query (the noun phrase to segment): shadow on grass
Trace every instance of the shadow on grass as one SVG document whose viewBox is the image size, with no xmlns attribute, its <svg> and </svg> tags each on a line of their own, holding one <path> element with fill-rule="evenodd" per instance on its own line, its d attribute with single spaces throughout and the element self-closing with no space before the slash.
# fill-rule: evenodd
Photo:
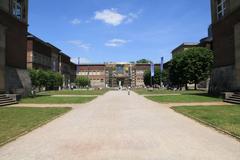
<svg viewBox="0 0 240 160">
<path fill-rule="evenodd" d="M 208 93 L 183 93 L 183 95 L 193 95 L 206 97 L 217 98 L 224 98 L 222 96 L 216 95 L 212 95 Z"/>
</svg>

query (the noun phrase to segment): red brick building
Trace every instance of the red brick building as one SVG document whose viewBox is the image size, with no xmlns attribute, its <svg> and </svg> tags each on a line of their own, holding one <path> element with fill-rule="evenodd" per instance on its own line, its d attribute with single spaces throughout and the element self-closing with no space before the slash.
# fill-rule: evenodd
<svg viewBox="0 0 240 160">
<path fill-rule="evenodd" d="M 31 88 L 30 84 L 29 77 L 26 70 L 27 48 L 27 39 L 26 34 L 27 36 L 28 20 L 28 0 L 1 0 L 0 3 L 0 92 L 11 93 L 27 94 L 28 90 Z"/>
<path fill-rule="evenodd" d="M 144 72 L 149 69 L 150 69 L 150 64 L 142 64 L 122 63 L 107 63 L 103 64 L 86 64 L 78 65 L 77 68 L 77 76 L 85 76 L 89 78 L 91 82 L 91 87 L 97 88 L 114 87 L 120 87 L 118 86 L 127 87 L 129 86 L 134 87 L 145 87 L 144 80 Z M 156 63 L 155 67 L 160 67 L 160 65 Z"/>
<path fill-rule="evenodd" d="M 212 74 L 210 88 L 210 92 L 214 93 L 218 93 L 228 91 L 240 91 L 240 0 L 211 0 L 212 16 L 213 45 L 214 55 L 214 68 Z"/>
</svg>

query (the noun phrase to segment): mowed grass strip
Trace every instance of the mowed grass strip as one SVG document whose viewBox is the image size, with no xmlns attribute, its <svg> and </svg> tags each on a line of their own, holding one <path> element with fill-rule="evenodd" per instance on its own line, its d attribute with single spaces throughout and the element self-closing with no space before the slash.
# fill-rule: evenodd
<svg viewBox="0 0 240 160">
<path fill-rule="evenodd" d="M 136 89 L 132 90 L 139 94 L 141 95 L 145 95 L 158 94 L 202 94 L 206 93 L 204 94 L 208 93 L 206 91 L 194 90 L 180 91 L 166 90 L 160 89 L 156 89 L 152 90 L 146 89 L 140 88 L 142 89 Z"/>
<path fill-rule="evenodd" d="M 101 90 L 67 90 L 55 91 L 51 91 L 41 92 L 38 94 L 43 95 L 101 95 L 105 94 L 108 90 L 107 89 L 103 89 Z"/>
<path fill-rule="evenodd" d="M 188 94 L 184 95 L 175 95 L 159 96 L 147 96 L 145 97 L 156 102 L 169 103 L 183 103 L 200 102 L 218 102 L 222 101 L 222 99 L 217 97 L 212 97 L 205 94 Z"/>
<path fill-rule="evenodd" d="M 91 101 L 96 98 L 96 96 L 92 97 L 61 97 L 45 96 L 36 96 L 38 97 L 30 98 L 23 98 L 20 102 L 20 103 L 29 104 L 77 104 L 86 103 L 90 101 Z"/>
<path fill-rule="evenodd" d="M 199 120 L 206 123 L 225 131 L 226 131 L 238 137 L 239 139 L 240 135 L 240 105 L 234 105 L 232 106 L 190 106 L 174 107 L 173 109 L 178 112 L 183 114 L 194 119 Z"/>
<path fill-rule="evenodd" d="M 10 140 L 14 140 L 17 137 L 32 130 L 37 127 L 38 127 L 55 118 L 71 110 L 70 108 L 25 108 L 3 107 L 5 108 L 0 108 L 0 146 L 10 141 Z"/>
</svg>

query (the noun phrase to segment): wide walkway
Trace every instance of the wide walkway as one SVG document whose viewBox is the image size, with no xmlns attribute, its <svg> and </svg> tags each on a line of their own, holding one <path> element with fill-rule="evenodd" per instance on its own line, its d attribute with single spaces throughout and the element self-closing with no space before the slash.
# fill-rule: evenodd
<svg viewBox="0 0 240 160">
<path fill-rule="evenodd" d="M 126 91 L 111 91 L 91 102 L 85 105 L 81 105 L 65 115 L 34 131 L 0 148 L 0 160 L 240 160 L 240 142 L 229 136 L 225 135 L 198 123 L 177 113 L 165 106 L 148 100 L 134 93 L 128 96 Z"/>
</svg>

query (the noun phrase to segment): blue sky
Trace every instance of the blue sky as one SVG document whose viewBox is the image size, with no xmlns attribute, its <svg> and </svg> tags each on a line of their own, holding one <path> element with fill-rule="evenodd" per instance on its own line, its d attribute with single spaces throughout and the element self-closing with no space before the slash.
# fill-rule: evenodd
<svg viewBox="0 0 240 160">
<path fill-rule="evenodd" d="M 159 63 L 161 56 L 165 56 L 165 62 L 171 58 L 171 51 L 183 42 L 197 42 L 202 38 L 207 36 L 207 28 L 211 22 L 210 11 L 210 0 L 117 0 L 69 0 L 65 1 L 53 0 L 30 0 L 29 9 L 29 31 L 43 40 L 51 43 L 59 48 L 65 53 L 72 57 L 75 62 L 79 56 L 82 63 L 100 63 L 112 61 L 113 62 L 125 62 L 134 61 L 145 58 Z"/>
</svg>

